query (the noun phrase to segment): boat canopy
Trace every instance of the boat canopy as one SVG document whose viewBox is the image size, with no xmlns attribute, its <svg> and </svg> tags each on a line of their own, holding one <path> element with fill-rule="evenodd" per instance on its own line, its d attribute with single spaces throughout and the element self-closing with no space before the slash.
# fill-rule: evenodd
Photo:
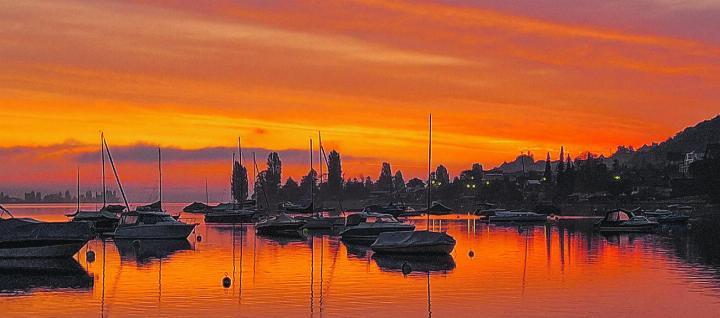
<svg viewBox="0 0 720 318">
<path fill-rule="evenodd" d="M 373 248 L 394 248 L 415 247 L 422 246 L 450 244 L 454 245 L 456 242 L 454 238 L 444 232 L 422 231 L 402 231 L 398 232 L 387 232 L 381 233 L 373 244 Z"/>
<path fill-rule="evenodd" d="M 631 219 L 635 216 L 632 212 L 620 209 L 618 209 L 606 213 L 606 215 L 604 219 L 604 221 L 609 222 L 616 222 L 627 221 Z"/>
<path fill-rule="evenodd" d="M 452 212 L 452 208 L 446 206 L 439 202 L 434 202 L 428 210 L 429 214 L 439 215 L 450 214 L 448 213 Z"/>
<path fill-rule="evenodd" d="M 346 219 L 346 226 L 354 226 L 360 224 L 361 222 L 365 222 L 369 219 L 374 218 L 375 222 L 396 223 L 400 222 L 394 217 L 390 214 L 375 213 L 369 212 L 359 212 L 361 213 L 356 213 L 349 215 Z"/>
<path fill-rule="evenodd" d="M 58 240 L 87 239 L 93 236 L 92 224 L 87 222 L 43 222 L 29 218 L 14 218 L 10 219 L 0 219 L 0 242 L 27 241 L 50 240 Z"/>
<path fill-rule="evenodd" d="M 183 208 L 184 213 L 185 212 L 200 211 L 204 211 L 209 209 L 211 207 L 207 205 L 207 204 L 199 202 L 194 202 L 189 205 Z"/>
</svg>

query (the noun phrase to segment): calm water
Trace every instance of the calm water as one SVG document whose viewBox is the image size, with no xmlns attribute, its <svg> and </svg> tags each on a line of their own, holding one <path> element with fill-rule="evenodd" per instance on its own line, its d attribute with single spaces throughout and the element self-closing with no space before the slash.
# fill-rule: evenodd
<svg viewBox="0 0 720 318">
<path fill-rule="evenodd" d="M 411 317 L 511 316 L 650 316 L 673 317 L 679 316 L 716 317 L 720 314 L 720 276 L 717 263 L 717 247 L 707 246 L 683 227 L 664 229 L 663 234 L 602 236 L 592 233 L 592 219 L 562 220 L 556 224 L 520 227 L 482 224 L 466 217 L 452 217 L 433 220 L 435 229 L 446 230 L 459 241 L 451 257 L 434 260 L 373 255 L 366 247 L 347 245 L 334 236 L 321 235 L 295 240 L 255 237 L 253 226 L 213 226 L 201 224 L 187 241 L 143 241 L 139 247 L 94 239 L 70 262 L 11 264 L 5 267 L 53 267 L 54 271 L 6 270 L 0 273 L 0 317 L 148 317 L 233 317 L 252 316 L 275 317 L 358 317 L 381 316 Z M 65 220 L 63 213 L 74 211 L 74 206 L 8 206 L 18 216 L 30 216 L 45 220 Z M 231 288 L 223 288 L 222 281 L 226 275 L 233 280 Z M 93 250 L 97 256 L 92 263 L 86 259 L 86 250 Z M 414 271 L 405 276 L 400 269 L 406 262 Z M 168 205 L 170 211 L 179 211 L 184 204 Z M 425 220 L 417 219 L 418 228 L 425 228 Z M 200 222 L 201 218 L 189 214 L 183 216 Z"/>
</svg>

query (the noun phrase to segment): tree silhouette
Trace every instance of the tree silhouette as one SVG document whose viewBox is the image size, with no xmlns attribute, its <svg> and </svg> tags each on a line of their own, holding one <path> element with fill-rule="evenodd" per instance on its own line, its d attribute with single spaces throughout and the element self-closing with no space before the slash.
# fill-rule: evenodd
<svg viewBox="0 0 720 318">
<path fill-rule="evenodd" d="M 235 202 L 241 203 L 245 201 L 248 195 L 248 179 L 247 172 L 246 168 L 241 165 L 238 161 L 234 161 L 233 168 L 231 180 L 231 190 L 232 196 Z"/>
<path fill-rule="evenodd" d="M 394 189 L 399 190 L 405 189 L 405 183 L 402 172 L 399 170 L 397 170 L 393 178 Z"/>
<path fill-rule="evenodd" d="M 393 182 L 393 178 L 391 170 L 390 164 L 386 162 L 383 162 L 381 172 L 377 182 L 377 186 L 378 190 L 385 191 L 392 191 L 394 186 Z"/>
<path fill-rule="evenodd" d="M 343 188 L 343 182 L 341 161 L 340 154 L 334 150 L 329 153 L 328 158 L 328 164 L 327 183 L 328 191 L 330 195 L 336 198 L 342 194 Z"/>
<path fill-rule="evenodd" d="M 267 168 L 265 178 L 265 190 L 267 193 L 269 200 L 273 201 L 275 197 L 276 198 L 280 188 L 281 179 L 282 175 L 282 163 L 277 152 L 273 152 L 268 155 L 267 164 Z"/>
</svg>

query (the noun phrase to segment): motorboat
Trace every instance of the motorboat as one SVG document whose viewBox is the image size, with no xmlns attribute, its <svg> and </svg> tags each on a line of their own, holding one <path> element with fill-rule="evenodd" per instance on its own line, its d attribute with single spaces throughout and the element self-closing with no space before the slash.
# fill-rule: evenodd
<svg viewBox="0 0 720 318">
<path fill-rule="evenodd" d="M 154 211 L 135 211 L 124 213 L 121 217 L 120 221 L 114 235 L 116 239 L 186 239 L 194 229 L 197 224 L 187 224 L 177 220 L 167 213 Z"/>
<path fill-rule="evenodd" d="M 96 233 L 101 235 L 114 232 L 120 219 L 119 214 L 122 213 L 125 207 L 121 205 L 108 205 L 97 211 L 83 211 L 79 210 L 70 214 L 66 214 L 67 217 L 70 217 L 72 222 L 87 222 L 92 223 Z"/>
<path fill-rule="evenodd" d="M 643 213 L 648 219 L 655 221 L 659 223 L 686 223 L 690 219 L 690 215 L 684 215 L 677 212 L 672 211 L 663 209 L 657 209 L 653 211 L 647 211 Z"/>
<path fill-rule="evenodd" d="M 243 208 L 234 204 L 223 204 L 216 207 L 211 208 L 205 215 L 204 219 L 206 223 L 236 224 L 241 223 L 252 223 L 257 211 Z"/>
<path fill-rule="evenodd" d="M 481 220 L 488 222 L 543 222 L 547 221 L 547 215 L 537 213 L 528 211 L 510 211 L 502 209 L 491 209 L 489 210 L 479 211 L 475 213 L 481 217 Z"/>
<path fill-rule="evenodd" d="M 342 240 L 369 243 L 373 243 L 382 232 L 414 231 L 416 225 L 399 222 L 394 216 L 389 214 L 367 213 L 358 213 L 347 216 L 346 223 L 347 228 L 340 233 Z"/>
<path fill-rule="evenodd" d="M 388 203 L 387 205 L 373 204 L 365 207 L 360 211 L 364 213 L 388 214 L 394 216 L 392 217 L 397 217 L 406 212 L 406 208 L 403 206 L 398 204 Z"/>
<path fill-rule="evenodd" d="M 449 254 L 454 249 L 456 242 L 454 238 L 446 233 L 442 232 L 426 231 L 403 231 L 399 232 L 390 232 L 380 233 L 375 241 L 371 246 L 372 250 L 377 253 L 400 254 L 418 254 L 422 255 L 437 254 Z"/>
<path fill-rule="evenodd" d="M 331 229 L 345 226 L 345 217 L 341 216 L 334 216 L 318 214 L 317 215 L 307 216 L 300 216 L 295 218 L 299 220 L 304 221 L 303 229 L 314 230 L 318 230 Z"/>
<path fill-rule="evenodd" d="M 69 258 L 76 254 L 95 234 L 91 222 L 44 222 L 29 218 L 16 218 L 8 211 L 0 206 L 0 211 L 8 214 L 10 218 L 0 218 L 0 258 Z"/>
<path fill-rule="evenodd" d="M 658 227 L 659 223 L 655 221 L 650 220 L 645 216 L 637 216 L 632 212 L 620 209 L 608 211 L 602 220 L 595 224 L 595 228 L 601 232 L 652 232 Z"/>
<path fill-rule="evenodd" d="M 294 236 L 300 236 L 299 231 L 305 223 L 301 220 L 295 219 L 283 213 L 279 213 L 281 214 L 266 217 L 259 220 L 255 225 L 256 233 L 261 235 Z"/>
</svg>

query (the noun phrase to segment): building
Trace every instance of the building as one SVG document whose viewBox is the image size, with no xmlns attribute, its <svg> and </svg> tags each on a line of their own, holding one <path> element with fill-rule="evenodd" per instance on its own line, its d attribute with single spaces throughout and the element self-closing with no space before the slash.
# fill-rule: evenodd
<svg viewBox="0 0 720 318">
<path fill-rule="evenodd" d="M 704 158 L 705 153 L 697 153 L 693 151 L 685 154 L 685 158 L 683 162 L 679 165 L 679 172 L 685 175 L 687 175 L 689 170 L 690 165 L 694 162 L 701 160 L 705 159 Z"/>
</svg>

